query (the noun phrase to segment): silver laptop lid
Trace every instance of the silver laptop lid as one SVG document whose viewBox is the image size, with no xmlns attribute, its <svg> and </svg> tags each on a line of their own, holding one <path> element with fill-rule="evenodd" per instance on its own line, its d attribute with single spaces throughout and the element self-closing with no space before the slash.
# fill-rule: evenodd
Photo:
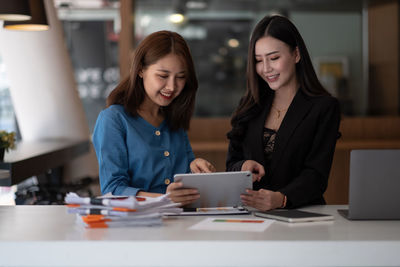
<svg viewBox="0 0 400 267">
<path fill-rule="evenodd" d="M 348 219 L 400 219 L 400 149 L 385 149 L 383 150 L 378 149 L 374 150 L 352 150 L 350 157 L 350 170 L 349 201 L 349 208 Z"/>
</svg>

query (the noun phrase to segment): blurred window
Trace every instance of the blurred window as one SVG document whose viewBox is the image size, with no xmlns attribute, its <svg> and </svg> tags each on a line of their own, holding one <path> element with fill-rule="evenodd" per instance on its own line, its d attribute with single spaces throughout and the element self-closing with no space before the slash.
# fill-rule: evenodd
<svg viewBox="0 0 400 267">
<path fill-rule="evenodd" d="M 18 128 L 11 97 L 9 89 L 9 82 L 7 78 L 6 71 L 6 65 L 2 61 L 0 54 L 0 130 L 13 131 L 17 133 L 17 137 L 19 137 L 19 133 Z"/>
<path fill-rule="evenodd" d="M 74 70 L 78 91 L 83 104 L 90 131 L 92 133 L 98 115 L 101 110 L 105 108 L 106 99 L 111 90 L 115 88 L 119 81 L 118 41 L 120 28 L 120 20 L 119 1 L 54 1 L 58 10 L 58 15 L 63 25 L 66 45 L 69 52 Z"/>
</svg>

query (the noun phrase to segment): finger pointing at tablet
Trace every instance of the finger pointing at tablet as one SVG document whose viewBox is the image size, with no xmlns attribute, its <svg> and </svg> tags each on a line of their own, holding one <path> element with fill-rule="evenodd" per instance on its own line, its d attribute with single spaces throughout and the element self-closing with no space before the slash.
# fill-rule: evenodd
<svg viewBox="0 0 400 267">
<path fill-rule="evenodd" d="M 209 162 L 208 161 L 201 158 L 197 158 L 191 162 L 190 167 L 192 173 L 208 173 L 215 172 L 216 170 L 214 166 Z"/>
</svg>

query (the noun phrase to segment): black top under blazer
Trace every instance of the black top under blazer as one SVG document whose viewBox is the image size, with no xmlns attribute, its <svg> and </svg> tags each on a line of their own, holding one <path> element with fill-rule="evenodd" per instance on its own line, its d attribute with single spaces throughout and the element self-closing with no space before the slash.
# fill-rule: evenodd
<svg viewBox="0 0 400 267">
<path fill-rule="evenodd" d="M 287 208 L 294 208 L 305 205 L 318 204 L 326 204 L 323 195 L 327 187 L 328 180 L 337 138 L 339 137 L 340 111 L 339 104 L 336 98 L 329 96 L 319 96 L 313 97 L 305 95 L 302 90 L 298 90 L 285 116 L 277 133 L 271 161 L 267 169 L 264 158 L 263 135 L 264 125 L 272 104 L 272 97 L 270 97 L 262 111 L 247 123 L 243 138 L 231 137 L 226 165 L 228 171 L 240 171 L 244 160 L 254 160 L 263 165 L 266 173 L 260 182 L 254 182 L 253 187 L 255 191 L 262 188 L 280 192 L 287 196 Z"/>
</svg>

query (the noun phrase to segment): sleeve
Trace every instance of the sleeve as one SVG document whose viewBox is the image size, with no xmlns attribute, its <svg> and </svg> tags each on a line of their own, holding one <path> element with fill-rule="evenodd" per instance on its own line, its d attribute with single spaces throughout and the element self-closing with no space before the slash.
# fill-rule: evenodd
<svg viewBox="0 0 400 267">
<path fill-rule="evenodd" d="M 243 149 L 240 140 L 239 141 L 237 137 L 231 137 L 230 139 L 227 157 L 226 164 L 226 171 L 241 171 L 241 168 L 246 159 L 244 158 Z"/>
<path fill-rule="evenodd" d="M 105 110 L 100 113 L 96 123 L 93 135 L 93 143 L 96 153 L 99 165 L 99 174 L 101 190 L 102 194 L 111 193 L 114 195 L 136 195 L 140 189 L 131 187 L 129 186 L 130 181 L 127 146 L 125 142 L 126 130 L 121 121 L 121 119 L 118 114 L 109 110 Z"/>
<path fill-rule="evenodd" d="M 195 159 L 194 153 L 193 153 L 191 145 L 186 131 L 185 133 L 184 131 L 185 152 L 186 151 L 188 162 L 188 164 L 186 173 L 190 173 L 191 171 L 190 167 L 190 163 Z"/>
<path fill-rule="evenodd" d="M 338 100 L 330 98 L 334 100 L 329 103 L 323 103 L 325 108 L 321 108 L 317 130 L 310 150 L 304 162 L 304 167 L 299 176 L 298 176 L 290 183 L 279 191 L 287 196 L 288 202 L 287 208 L 293 208 L 311 203 L 315 200 L 323 198 L 323 194 L 327 187 L 330 170 L 332 163 L 337 139 L 339 136 L 340 112 Z"/>
</svg>

